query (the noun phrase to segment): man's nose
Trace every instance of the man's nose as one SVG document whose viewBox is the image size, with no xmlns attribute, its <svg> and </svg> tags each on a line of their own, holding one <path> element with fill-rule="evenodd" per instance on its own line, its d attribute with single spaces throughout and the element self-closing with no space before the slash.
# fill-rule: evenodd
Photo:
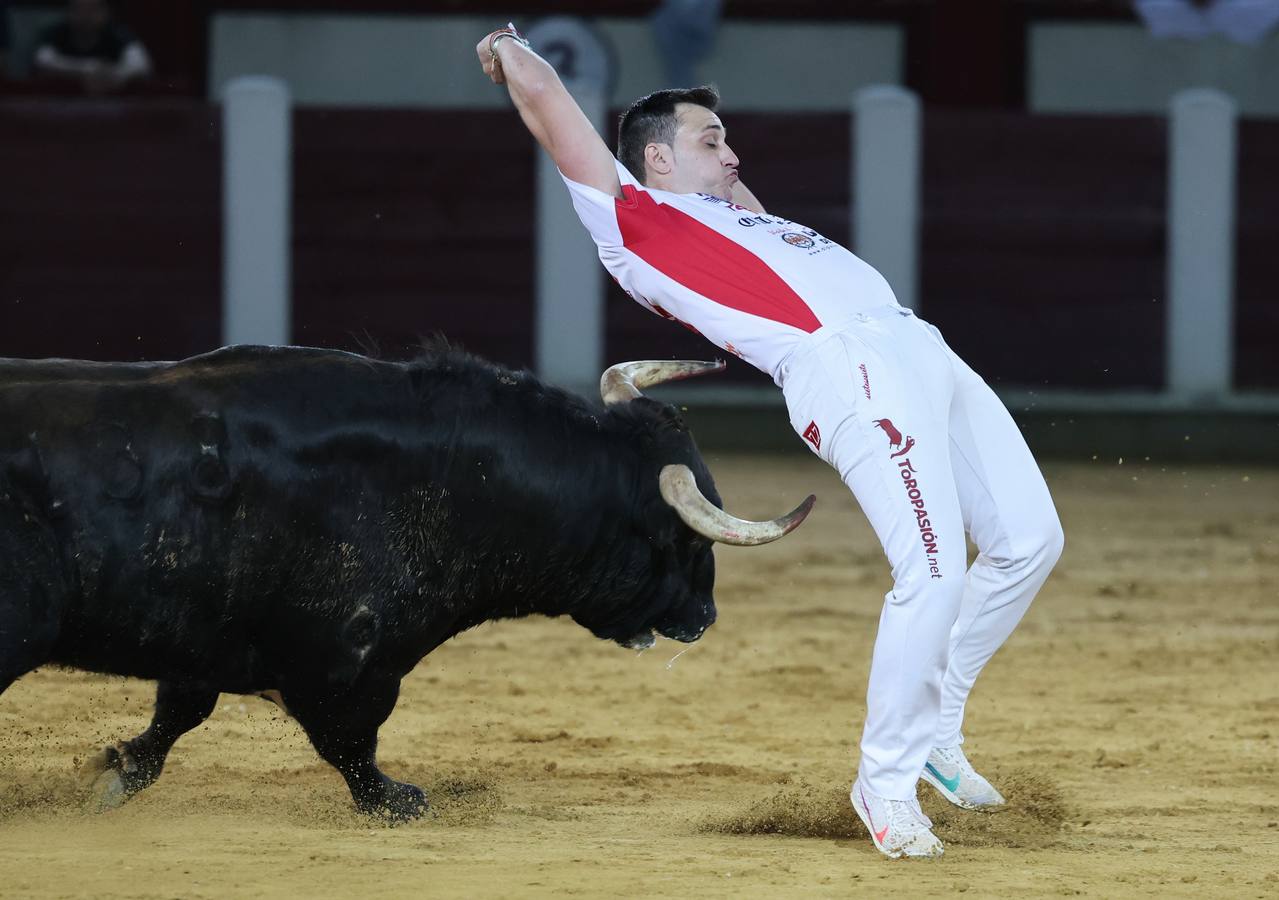
<svg viewBox="0 0 1279 900">
<path fill-rule="evenodd" d="M 723 165 L 734 168 L 739 166 L 739 159 L 726 143 L 723 147 L 723 151 L 722 161 Z"/>
</svg>

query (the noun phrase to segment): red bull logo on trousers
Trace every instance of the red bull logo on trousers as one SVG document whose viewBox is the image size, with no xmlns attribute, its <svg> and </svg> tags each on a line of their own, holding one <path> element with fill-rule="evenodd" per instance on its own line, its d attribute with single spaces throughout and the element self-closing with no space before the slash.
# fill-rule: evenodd
<svg viewBox="0 0 1279 900">
<path fill-rule="evenodd" d="M 875 420 L 875 426 L 881 428 L 888 437 L 890 448 L 900 448 L 895 452 L 891 454 L 892 459 L 910 452 L 915 444 L 913 437 L 907 435 L 903 440 L 903 435 L 889 418 Z"/>
</svg>

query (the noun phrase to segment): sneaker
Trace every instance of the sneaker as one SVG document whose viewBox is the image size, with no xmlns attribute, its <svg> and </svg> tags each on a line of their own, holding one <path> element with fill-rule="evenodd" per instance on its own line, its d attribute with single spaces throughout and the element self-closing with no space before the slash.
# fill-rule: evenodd
<svg viewBox="0 0 1279 900">
<path fill-rule="evenodd" d="M 1006 800 L 986 779 L 976 772 L 966 758 L 959 744 L 948 748 L 934 748 L 930 753 L 921 778 L 936 789 L 948 802 L 965 809 L 976 810 L 990 810 L 1003 805 Z"/>
<path fill-rule="evenodd" d="M 931 821 L 923 813 L 915 799 L 907 801 L 880 798 L 866 790 L 859 779 L 854 784 L 850 793 L 850 799 L 855 810 L 867 828 L 877 849 L 890 858 L 934 858 L 942 855 L 944 848 L 942 843 L 931 830 Z"/>
</svg>

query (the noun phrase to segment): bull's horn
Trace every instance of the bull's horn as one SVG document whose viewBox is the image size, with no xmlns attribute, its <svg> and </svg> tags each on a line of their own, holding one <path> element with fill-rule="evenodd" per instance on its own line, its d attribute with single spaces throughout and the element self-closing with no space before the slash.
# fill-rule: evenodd
<svg viewBox="0 0 1279 900">
<path fill-rule="evenodd" d="M 800 525 L 814 506 L 816 498 L 812 494 L 793 511 L 782 517 L 767 522 L 757 522 L 740 519 L 715 506 L 699 491 L 692 471 L 685 465 L 666 465 L 660 470 L 659 481 L 661 496 L 673 508 L 689 528 L 712 540 L 738 546 L 752 546 L 766 543 L 779 539 Z"/>
<path fill-rule="evenodd" d="M 600 385 L 602 398 L 606 405 L 628 402 L 641 396 L 642 389 L 666 382 L 680 380 L 726 368 L 723 361 L 710 362 L 679 360 L 642 360 L 616 364 L 608 368 L 601 377 Z"/>
</svg>

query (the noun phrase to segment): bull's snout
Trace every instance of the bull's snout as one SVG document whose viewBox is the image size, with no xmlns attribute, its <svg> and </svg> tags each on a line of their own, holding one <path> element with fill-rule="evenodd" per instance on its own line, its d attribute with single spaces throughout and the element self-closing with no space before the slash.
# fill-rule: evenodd
<svg viewBox="0 0 1279 900">
<path fill-rule="evenodd" d="M 716 611 L 713 601 L 708 601 L 692 608 L 686 607 L 680 610 L 673 616 L 668 617 L 659 622 L 656 627 L 657 632 L 667 638 L 687 643 L 698 640 L 716 620 Z"/>
</svg>

